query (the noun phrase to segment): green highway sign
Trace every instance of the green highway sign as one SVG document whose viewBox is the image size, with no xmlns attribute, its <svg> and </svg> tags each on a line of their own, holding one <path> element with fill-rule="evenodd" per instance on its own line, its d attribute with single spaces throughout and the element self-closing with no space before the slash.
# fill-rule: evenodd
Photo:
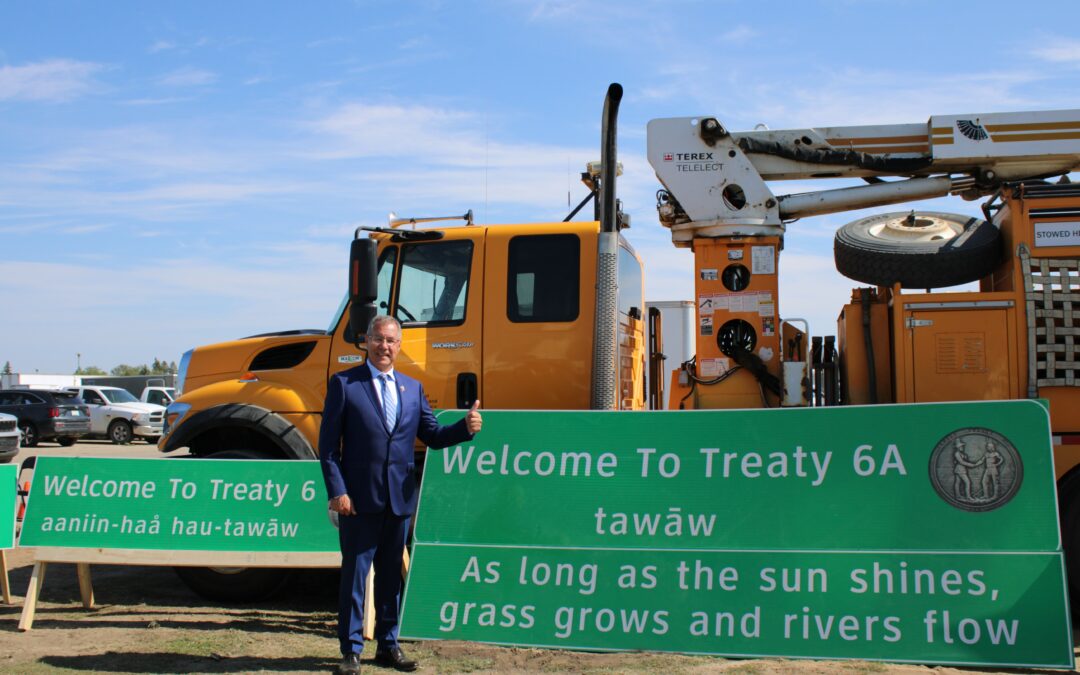
<svg viewBox="0 0 1080 675">
<path fill-rule="evenodd" d="M 1047 411 L 1033 401 L 725 411 L 651 412 L 485 412 L 484 431 L 468 443 L 427 454 L 403 619 L 402 635 L 593 649 L 646 649 L 741 655 L 876 659 L 939 663 L 1071 667 L 1072 658 Z"/>
<path fill-rule="evenodd" d="M 35 468 L 27 510 L 19 543 L 23 546 L 45 546 L 202 551 L 338 551 L 338 536 L 326 513 L 327 497 L 318 461 L 125 459 L 39 457 Z"/>
<path fill-rule="evenodd" d="M 15 532 L 16 510 L 18 497 L 17 468 L 14 464 L 0 465 L 0 549 L 14 548 L 15 542 Z"/>
<path fill-rule="evenodd" d="M 550 413 L 492 413 L 480 437 L 469 443 L 428 454 L 424 479 L 439 476 L 435 485 L 425 481 L 423 511 L 417 523 L 416 541 L 563 546 L 650 546 L 673 548 L 1004 550 L 1056 550 L 1059 546 L 1050 440 L 1046 409 L 1033 402 L 722 411 L 620 413 L 566 412 L 549 419 Z M 980 465 L 966 470 L 966 483 L 955 475 L 955 453 L 970 453 Z M 984 488 L 986 446 L 992 443 L 1000 458 Z M 461 507 L 476 517 L 461 517 Z"/>
<path fill-rule="evenodd" d="M 1069 667 L 1072 638 L 1065 606 L 1060 555 L 1051 553 L 1023 555 L 1009 554 L 623 550 L 417 545 L 413 560 L 403 634 L 411 637 L 442 638 L 561 648 L 647 650 L 750 656 L 873 659 L 939 663 Z"/>
</svg>

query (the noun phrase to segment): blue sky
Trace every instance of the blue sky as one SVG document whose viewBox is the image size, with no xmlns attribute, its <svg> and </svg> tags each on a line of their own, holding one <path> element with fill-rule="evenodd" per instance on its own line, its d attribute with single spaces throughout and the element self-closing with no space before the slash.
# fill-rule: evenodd
<svg viewBox="0 0 1080 675">
<path fill-rule="evenodd" d="M 599 118 L 607 84 L 620 81 L 625 90 L 620 120 L 621 197 L 633 220 L 628 236 L 645 260 L 648 300 L 692 299 L 691 254 L 675 249 L 654 215 L 657 183 L 645 159 L 645 124 L 652 118 L 710 114 L 733 130 L 926 121 L 932 114 L 1080 108 L 1080 3 L 1042 2 L 1037 11 L 1002 2 L 971 3 L 847 1 L 805 3 L 650 1 L 356 2 L 40 2 L 0 4 L 0 358 L 23 372 L 72 372 L 77 360 L 102 367 L 175 358 L 192 346 L 278 329 L 326 326 L 344 290 L 349 238 L 356 225 L 384 225 L 388 213 L 443 216 L 473 209 L 480 224 L 560 220 L 586 194 L 576 177 L 587 160 L 599 159 Z M 835 316 L 855 285 L 833 272 L 831 245 L 834 229 L 865 212 L 806 219 L 790 226 L 781 260 L 781 315 L 809 317 L 815 333 L 833 333 Z M 976 214 L 977 204 L 939 199 L 920 206 Z M 777 185 L 776 192 L 810 187 Z"/>
</svg>

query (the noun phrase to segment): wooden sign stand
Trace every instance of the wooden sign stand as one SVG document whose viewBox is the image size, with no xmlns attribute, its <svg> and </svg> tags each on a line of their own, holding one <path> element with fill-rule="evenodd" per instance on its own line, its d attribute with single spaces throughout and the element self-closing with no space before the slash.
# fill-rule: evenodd
<svg viewBox="0 0 1080 675">
<path fill-rule="evenodd" d="M 0 596 L 2 596 L 2 601 L 6 604 L 12 604 L 9 578 L 5 551 L 0 548 Z"/>
<path fill-rule="evenodd" d="M 93 609 L 94 597 L 90 574 L 90 564 L 170 566 L 263 567 L 312 568 L 331 568 L 340 566 L 341 557 L 339 552 L 231 552 L 209 551 L 174 551 L 86 548 L 36 547 L 35 560 L 18 628 L 25 632 L 32 628 L 37 603 L 47 567 L 50 563 L 70 563 L 76 566 L 83 608 Z"/>
<path fill-rule="evenodd" d="M 170 566 L 269 567 L 304 568 L 333 568 L 341 566 L 340 552 L 230 552 L 208 551 L 172 551 L 88 548 L 36 547 L 35 559 L 18 627 L 22 632 L 32 629 L 38 599 L 48 565 L 53 562 L 75 564 L 83 608 L 90 610 L 94 608 L 94 595 L 90 572 L 90 564 Z M 369 640 L 373 639 L 375 614 L 373 593 L 374 569 L 367 575 L 366 605 L 364 615 L 364 637 Z M 3 579 L 4 602 L 11 603 L 5 565 Z M 402 563 L 402 576 L 407 574 L 410 562 L 407 548 Z"/>
</svg>

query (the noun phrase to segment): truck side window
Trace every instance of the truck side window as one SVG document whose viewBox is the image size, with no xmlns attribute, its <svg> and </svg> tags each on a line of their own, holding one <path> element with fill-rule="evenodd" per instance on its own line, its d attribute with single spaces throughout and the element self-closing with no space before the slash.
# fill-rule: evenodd
<svg viewBox="0 0 1080 675">
<path fill-rule="evenodd" d="M 624 245 L 619 247 L 618 264 L 618 310 L 620 314 L 629 315 L 632 308 L 637 308 L 638 312 L 637 318 L 641 319 L 644 311 L 643 282 L 641 264 L 632 251 Z"/>
<path fill-rule="evenodd" d="M 465 320 L 467 294 L 473 242 L 464 240 L 433 243 L 409 244 L 402 247 L 402 260 L 394 315 L 405 327 L 430 324 L 447 325 L 459 325 Z"/>
<path fill-rule="evenodd" d="M 580 240 L 575 234 L 515 236 L 509 241 L 508 264 L 507 314 L 511 322 L 567 322 L 576 320 L 579 313 L 580 267 Z"/>
<path fill-rule="evenodd" d="M 383 251 L 378 263 L 377 281 L 378 287 L 378 293 L 376 302 L 376 306 L 379 314 L 387 314 L 388 312 L 391 295 L 394 271 L 397 255 L 397 247 L 392 246 L 387 248 Z"/>
<path fill-rule="evenodd" d="M 84 390 L 81 397 L 87 405 L 105 405 L 104 401 L 96 392 L 88 390 Z"/>
</svg>

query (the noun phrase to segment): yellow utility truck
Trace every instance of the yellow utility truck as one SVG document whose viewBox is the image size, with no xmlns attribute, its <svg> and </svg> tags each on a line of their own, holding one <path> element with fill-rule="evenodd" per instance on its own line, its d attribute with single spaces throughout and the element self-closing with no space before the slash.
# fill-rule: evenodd
<svg viewBox="0 0 1080 675">
<path fill-rule="evenodd" d="M 671 409 L 747 408 L 1023 398 L 1049 400 L 1056 452 L 1063 534 L 1071 578 L 1080 581 L 1080 475 L 1080 381 L 1074 376 L 1080 323 L 1080 220 L 1080 189 L 1061 179 L 1080 164 L 1080 110 L 934 117 L 923 123 L 731 133 L 713 116 L 653 120 L 648 127 L 648 157 L 662 185 L 657 210 L 675 245 L 694 250 L 696 355 L 670 372 Z M 662 345 L 645 337 L 660 334 L 658 315 L 644 316 L 643 264 L 621 233 L 628 223 L 616 198 L 615 121 L 622 89 L 612 84 L 605 104 L 600 163 L 582 175 L 595 203 L 594 220 L 526 225 L 474 225 L 416 228 L 424 219 L 393 219 L 389 227 L 358 230 L 350 257 L 348 294 L 326 331 L 299 331 L 256 336 L 188 351 L 181 360 L 178 398 L 168 409 L 162 451 L 187 448 L 196 456 L 313 459 L 327 377 L 364 360 L 363 328 L 374 313 L 389 313 L 403 323 L 403 344 L 397 367 L 422 381 L 434 408 L 466 408 L 478 397 L 486 409 L 645 409 L 663 400 Z M 950 195 L 986 200 L 983 219 L 907 211 L 879 214 L 845 225 L 835 237 L 837 271 L 863 284 L 841 310 L 836 335 L 817 335 L 781 302 L 778 276 L 786 226 L 798 218 Z M 283 580 L 280 570 L 185 570 L 180 575 L 198 592 L 216 598 L 247 599 L 273 591 Z M 862 180 L 864 184 L 792 195 L 774 195 L 769 181 L 824 178 Z M 928 289 L 978 282 L 978 290 L 930 294 Z"/>
</svg>

